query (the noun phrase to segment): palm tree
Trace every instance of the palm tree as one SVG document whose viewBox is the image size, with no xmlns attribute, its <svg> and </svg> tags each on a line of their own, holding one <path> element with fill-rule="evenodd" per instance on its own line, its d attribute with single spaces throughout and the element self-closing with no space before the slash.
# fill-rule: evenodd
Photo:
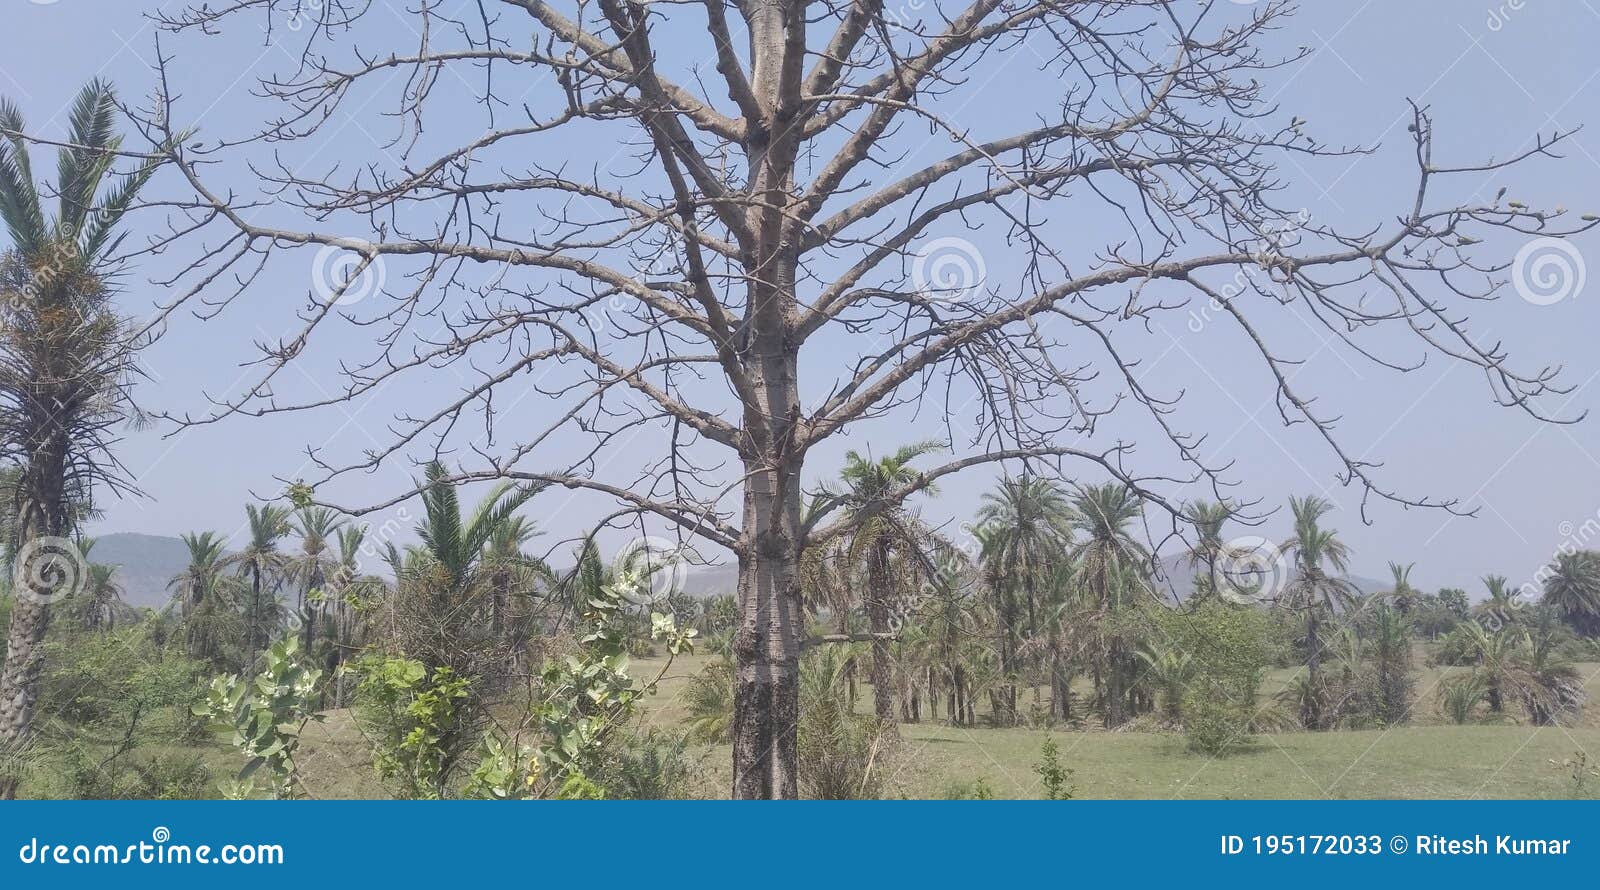
<svg viewBox="0 0 1600 890">
<path fill-rule="evenodd" d="M 1300 613 L 1304 621 L 1308 694 L 1301 699 L 1301 723 L 1308 729 L 1326 729 L 1323 717 L 1322 626 L 1354 601 L 1356 590 L 1340 576 L 1348 569 L 1349 550 L 1334 530 L 1321 528 L 1321 520 L 1333 507 L 1327 500 L 1315 495 L 1302 498 L 1290 497 L 1290 505 L 1294 520 L 1294 535 L 1284 546 L 1294 557 L 1296 575 L 1285 589 L 1283 600 L 1290 609 Z"/>
<path fill-rule="evenodd" d="M 124 590 L 116 579 L 117 567 L 88 561 L 95 541 L 91 538 L 78 538 L 76 545 L 87 566 L 87 572 L 82 582 L 65 601 L 64 606 L 76 625 L 91 633 L 114 629 L 119 618 L 132 611 L 123 599 Z"/>
<path fill-rule="evenodd" d="M 297 582 L 297 614 L 301 617 L 303 651 L 315 658 L 315 644 L 323 616 L 327 579 L 338 568 L 333 559 L 330 540 L 342 522 L 331 509 L 313 505 L 297 507 L 287 522 L 289 530 L 300 537 L 299 553 L 289 558 L 288 575 Z"/>
<path fill-rule="evenodd" d="M 1575 666 L 1560 655 L 1556 647 L 1552 610 L 1543 609 L 1536 630 L 1523 632 L 1521 645 L 1517 650 L 1521 657 L 1515 663 L 1514 686 L 1532 724 L 1539 726 L 1557 725 L 1563 716 L 1577 713 L 1584 699 L 1584 678 Z"/>
<path fill-rule="evenodd" d="M 544 560 L 525 552 L 525 545 L 540 533 L 534 523 L 519 515 L 508 517 L 493 528 L 483 554 L 484 578 L 489 591 L 487 607 L 490 632 L 497 637 L 504 637 L 514 660 L 519 663 L 531 639 L 535 625 L 542 619 L 533 606 L 533 600 L 542 590 L 553 586 L 555 574 Z"/>
<path fill-rule="evenodd" d="M 1585 550 L 1559 554 L 1544 583 L 1543 602 L 1558 612 L 1561 618 L 1581 636 L 1590 637 L 1600 635 L 1600 552 Z"/>
<path fill-rule="evenodd" d="M 866 591 L 865 602 L 871 641 L 871 679 L 874 689 L 875 712 L 883 727 L 895 726 L 895 670 L 890 648 L 892 608 L 908 579 L 891 575 L 892 556 L 897 550 L 919 555 L 931 548 L 931 534 L 916 517 L 904 509 L 897 493 L 915 480 L 919 473 L 910 464 L 917 458 L 941 449 L 937 442 L 922 442 L 908 445 L 877 461 L 853 451 L 847 452 L 841 477 L 845 490 L 837 494 L 825 491 L 824 495 L 842 502 L 857 523 L 851 534 L 850 563 L 866 566 Z M 922 489 L 932 495 L 932 487 Z"/>
<path fill-rule="evenodd" d="M 1129 696 L 1132 691 L 1134 649 L 1118 617 L 1142 601 L 1153 597 L 1147 574 L 1152 559 L 1146 547 L 1134 538 L 1129 526 L 1141 515 L 1141 500 L 1130 488 L 1118 482 L 1094 486 L 1080 486 L 1072 499 L 1072 524 L 1078 541 L 1070 551 L 1085 598 L 1099 616 L 1103 655 L 1103 702 L 1106 727 L 1120 727 L 1129 717 Z"/>
<path fill-rule="evenodd" d="M 269 629 L 276 621 L 276 586 L 289 570 L 290 557 L 278 548 L 279 541 L 291 531 L 288 509 L 280 506 L 246 504 L 249 539 L 243 550 L 228 557 L 226 563 L 249 578 L 250 587 L 245 606 L 246 666 L 254 665 L 257 655 L 269 643 Z"/>
<path fill-rule="evenodd" d="M 1409 576 L 1416 563 L 1401 564 L 1391 561 L 1388 566 L 1392 576 L 1392 584 L 1390 595 L 1397 610 L 1403 615 L 1409 615 L 1415 606 L 1419 592 L 1410 583 Z"/>
<path fill-rule="evenodd" d="M 1019 595 L 1026 614 L 1028 635 L 1040 634 L 1039 607 L 1041 589 L 1060 577 L 1073 532 L 1073 513 L 1064 489 L 1046 478 L 1024 476 L 1018 479 L 1003 479 L 996 490 L 984 494 L 978 517 L 979 524 L 987 532 L 981 557 L 998 583 L 1011 587 L 1013 596 Z M 1052 690 L 1052 715 L 1064 718 L 1067 704 L 1061 635 L 1062 609 L 1053 609 L 1046 638 Z M 1007 651 L 1014 656 L 1020 629 L 1009 625 L 1001 630 L 1008 638 Z M 1007 686 L 1009 716 L 1015 717 L 1014 686 Z M 1006 664 L 1005 668 L 1013 672 L 1021 666 Z"/>
<path fill-rule="evenodd" d="M 1516 593 L 1511 589 L 1505 576 L 1490 574 L 1482 578 L 1488 597 L 1473 607 L 1472 614 L 1481 623 L 1495 632 L 1516 623 L 1519 604 Z"/>
<path fill-rule="evenodd" d="M 1468 621 L 1459 626 L 1456 632 L 1463 636 L 1465 650 L 1470 653 L 1474 663 L 1474 674 L 1482 679 L 1485 688 L 1484 695 L 1492 713 L 1503 713 L 1505 693 L 1514 669 L 1513 661 L 1517 640 L 1512 633 L 1502 630 L 1492 633 L 1476 621 Z"/>
<path fill-rule="evenodd" d="M 226 663 L 227 653 L 239 631 L 234 580 L 224 574 L 225 541 L 212 531 L 198 533 L 186 533 L 181 537 L 189 552 L 189 565 L 169 582 L 169 589 L 173 591 L 173 601 L 178 607 L 183 633 L 190 655 L 219 667 Z"/>
<path fill-rule="evenodd" d="M 1411 684 L 1410 671 L 1411 653 L 1410 618 L 1397 607 L 1381 603 L 1372 612 L 1372 652 L 1377 672 L 1378 716 L 1385 726 L 1395 726 L 1408 721 L 1411 709 Z"/>
<path fill-rule="evenodd" d="M 1237 512 L 1229 503 L 1200 500 L 1188 505 L 1185 515 L 1196 530 L 1196 540 L 1187 553 L 1190 568 L 1198 573 L 1191 608 L 1200 605 L 1208 598 L 1220 594 L 1216 587 L 1218 564 L 1228 546 L 1222 530 Z"/>
<path fill-rule="evenodd" d="M 111 302 L 116 228 L 157 165 L 148 161 L 102 192 L 122 139 L 114 132 L 115 100 L 111 86 L 94 80 L 77 95 L 68 117 L 68 133 L 57 159 L 58 209 L 49 219 L 33 174 L 23 118 L 11 101 L 0 99 L 0 214 L 13 246 L 0 257 L 0 453 L 19 467 L 9 546 L 25 558 L 35 558 L 40 539 L 68 537 L 73 530 L 72 503 L 89 504 L 96 483 L 131 490 L 109 453 L 113 428 L 128 415 L 127 387 L 132 375 L 135 338 Z M 0 674 L 0 745 L 16 744 L 30 732 L 41 673 L 50 589 L 32 586 L 18 595 L 11 610 L 4 667 Z M 15 780 L 0 776 L 0 800 L 14 795 Z M 30 578 L 49 578 L 50 572 L 28 572 Z"/>
<path fill-rule="evenodd" d="M 1158 649 L 1143 647 L 1135 653 L 1144 666 L 1140 680 L 1153 689 L 1156 697 L 1162 702 L 1162 717 L 1168 724 L 1179 725 L 1183 718 L 1183 699 L 1190 683 L 1198 671 L 1198 667 L 1190 654 L 1171 648 Z"/>
<path fill-rule="evenodd" d="M 542 486 L 519 486 L 506 482 L 494 486 L 468 517 L 463 514 L 457 491 L 444 464 L 434 461 L 426 465 L 422 499 L 425 516 L 417 531 L 422 543 L 407 561 L 396 595 L 412 613 L 398 624 L 401 632 L 410 634 L 409 641 L 402 641 L 402 650 L 434 667 L 449 667 L 461 676 L 476 679 L 503 655 L 503 641 L 477 629 L 486 591 L 486 555 L 492 538 Z"/>
</svg>

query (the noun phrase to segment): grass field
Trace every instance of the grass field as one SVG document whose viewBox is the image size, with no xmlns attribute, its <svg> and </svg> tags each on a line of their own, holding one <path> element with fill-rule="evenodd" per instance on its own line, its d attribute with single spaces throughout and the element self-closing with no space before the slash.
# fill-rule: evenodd
<svg viewBox="0 0 1600 890">
<path fill-rule="evenodd" d="M 1416 724 L 1389 730 L 1279 733 L 1259 736 L 1249 750 L 1220 759 L 1189 752 L 1181 733 L 957 728 L 935 721 L 901 725 L 902 744 L 882 764 L 892 796 L 915 798 L 942 797 L 954 786 L 982 780 L 997 798 L 1039 797 L 1038 778 L 1033 770 L 1045 738 L 1055 738 L 1079 798 L 1186 798 L 1209 799 L 1280 798 L 1543 798 L 1600 797 L 1600 779 L 1591 779 L 1579 788 L 1558 764 L 1580 751 L 1600 752 L 1600 722 L 1592 707 L 1577 726 L 1539 728 L 1511 722 L 1457 726 L 1446 723 L 1438 712 L 1433 688 L 1444 672 L 1427 668 L 1418 672 Z M 347 712 L 331 712 L 326 723 L 308 728 L 301 758 L 309 789 L 318 797 L 385 797 L 367 762 L 365 747 Z M 644 723 L 661 728 L 675 728 L 686 716 L 677 695 L 705 659 L 695 655 L 675 663 L 646 709 Z M 707 796 L 724 796 L 729 785 L 730 749 L 721 746 L 693 751 Z M 1592 697 L 1600 693 L 1600 665 L 1582 665 Z M 662 662 L 645 658 L 635 663 L 634 676 L 654 676 Z M 229 769 L 231 752 L 216 751 L 218 770 Z M 1272 680 L 1282 682 L 1290 672 L 1280 672 Z"/>
</svg>

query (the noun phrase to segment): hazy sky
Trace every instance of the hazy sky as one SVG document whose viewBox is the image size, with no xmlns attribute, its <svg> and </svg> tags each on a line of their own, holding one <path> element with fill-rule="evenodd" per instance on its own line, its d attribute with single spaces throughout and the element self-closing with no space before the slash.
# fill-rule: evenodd
<svg viewBox="0 0 1600 890">
<path fill-rule="evenodd" d="M 1203 321 L 1150 334 L 1140 378 L 1146 385 L 1185 389 L 1189 427 L 1209 431 L 1208 451 L 1235 458 L 1244 493 L 1277 502 L 1290 493 L 1325 492 L 1342 507 L 1333 520 L 1356 552 L 1355 572 L 1383 578 L 1386 560 L 1418 561 L 1413 581 L 1428 589 L 1447 584 L 1477 588 L 1476 577 L 1494 571 L 1521 583 L 1600 508 L 1600 418 L 1574 426 L 1547 426 L 1489 402 L 1481 373 L 1434 356 L 1415 374 L 1393 374 L 1316 337 L 1303 340 L 1303 384 L 1321 395 L 1324 412 L 1343 416 L 1338 431 L 1359 457 L 1384 461 L 1383 481 L 1408 493 L 1458 497 L 1480 512 L 1473 520 L 1377 504 L 1366 527 L 1354 512 L 1359 492 L 1335 486 L 1335 462 L 1304 429 L 1283 429 L 1267 382 L 1253 358 Z M 1484 197 L 1503 186 L 1530 204 L 1600 213 L 1600 7 L 1592 0 L 1517 0 L 1494 5 L 1456 0 L 1357 2 L 1308 2 L 1279 39 L 1315 50 L 1310 59 L 1269 81 L 1284 110 L 1309 120 L 1309 129 L 1333 143 L 1381 145 L 1377 154 L 1284 169 L 1313 218 L 1347 224 L 1392 222 L 1410 174 L 1407 97 L 1432 107 L 1440 153 L 1460 164 L 1526 150 L 1535 134 L 1587 125 L 1567 146 L 1563 162 L 1542 161 L 1481 182 Z M 396 410 L 429 407 L 421 392 L 407 390 L 371 403 L 281 419 L 245 419 L 178 431 L 166 426 L 130 434 L 120 454 L 149 498 L 111 503 L 98 531 L 178 532 L 206 528 L 237 535 L 250 494 L 274 494 L 273 476 L 301 476 L 305 446 L 334 442 L 349 454 L 377 444 Z M 66 103 L 86 79 L 105 76 L 133 101 L 150 89 L 155 32 L 142 15 L 163 3 L 11 0 L 0 36 L 0 91 L 20 104 L 34 131 L 58 136 Z M 201 392 L 226 392 L 242 378 L 251 342 L 285 336 L 308 283 L 285 278 L 214 322 L 180 321 L 145 358 L 152 378 L 138 393 L 141 403 L 176 412 L 202 409 Z M 1600 282 L 1547 306 L 1510 298 L 1468 310 L 1482 341 L 1502 341 L 1524 368 L 1561 364 L 1574 393 L 1550 406 L 1571 417 L 1600 407 Z M 229 43 L 163 37 L 162 50 L 176 57 L 185 106 L 208 134 L 235 134 L 249 125 L 254 77 L 289 64 L 285 49 L 256 35 Z M 384 121 L 376 112 L 338 122 L 339 148 L 356 157 L 380 153 Z M 988 475 L 949 481 L 925 511 L 939 519 L 969 516 Z M 342 501 L 369 504 L 396 492 L 409 476 L 404 464 L 342 484 Z M 604 502 L 553 500 L 529 511 L 556 530 L 602 514 Z M 813 455 L 812 472 L 835 465 L 843 448 L 891 445 L 902 431 L 881 425 Z M 134 268 L 125 280 L 130 311 L 141 312 L 162 295 L 147 281 L 163 270 Z M 973 116 L 1003 115 L 1021 90 L 992 82 Z M 245 194 L 259 185 L 237 166 L 212 174 Z M 313 392 L 338 357 L 295 371 Z M 1575 242 L 1583 257 L 1600 257 L 1600 238 L 1586 236 Z M 133 221 L 136 234 L 160 223 L 153 213 Z M 610 145 L 574 145 L 574 151 L 610 155 Z M 1600 258 L 1584 271 L 1600 275 Z"/>
</svg>

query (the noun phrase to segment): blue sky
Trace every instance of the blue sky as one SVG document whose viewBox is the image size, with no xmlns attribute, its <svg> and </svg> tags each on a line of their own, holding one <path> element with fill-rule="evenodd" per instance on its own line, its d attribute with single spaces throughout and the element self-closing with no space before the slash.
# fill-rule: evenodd
<svg viewBox="0 0 1600 890">
<path fill-rule="evenodd" d="M 1594 423 L 1550 427 L 1489 404 L 1481 374 L 1434 359 L 1414 375 L 1392 375 L 1312 336 L 1289 335 L 1307 362 L 1302 377 L 1359 455 L 1384 461 L 1383 479 L 1408 492 L 1460 498 L 1480 513 L 1472 520 L 1378 504 L 1364 526 L 1355 514 L 1357 491 L 1332 487 L 1335 464 L 1306 430 L 1281 427 L 1266 379 L 1238 346 L 1202 320 L 1194 328 L 1153 331 L 1142 346 L 1141 380 L 1186 390 L 1185 414 L 1212 435 L 1207 445 L 1234 459 L 1246 494 L 1275 501 L 1295 492 L 1325 491 L 1341 508 L 1334 521 L 1356 552 L 1355 571 L 1382 577 L 1386 560 L 1417 560 L 1420 586 L 1476 586 L 1476 577 L 1494 571 L 1521 583 L 1600 510 L 1600 440 Z M 1525 150 L 1536 133 L 1586 126 L 1567 146 L 1564 161 L 1533 164 L 1480 182 L 1486 194 L 1502 186 L 1527 203 L 1600 213 L 1600 7 L 1592 0 L 1569 2 L 1324 2 L 1309 2 L 1276 40 L 1313 49 L 1310 59 L 1268 81 L 1281 104 L 1329 142 L 1381 145 L 1376 155 L 1285 168 L 1295 195 L 1315 218 L 1347 224 L 1390 221 L 1409 182 L 1408 97 L 1432 107 L 1440 151 L 1460 163 Z M 275 493 L 274 476 L 302 476 L 305 447 L 331 442 L 347 456 L 378 443 L 391 416 L 451 391 L 443 376 L 366 403 L 289 417 L 130 433 L 120 454 L 149 497 L 109 504 L 99 531 L 177 532 L 206 528 L 237 534 L 248 497 Z M 18 101 L 34 130 L 57 136 L 69 97 L 91 76 L 110 78 L 130 101 L 150 90 L 156 33 L 144 16 L 156 2 L 12 1 L 0 40 L 0 91 Z M 204 410 L 203 392 L 226 392 L 243 378 L 251 342 L 285 336 L 308 285 L 291 275 L 272 279 L 216 320 L 180 319 L 145 359 L 152 378 L 139 392 L 140 403 L 173 412 Z M 1590 260 L 1588 288 L 1549 306 L 1510 299 L 1469 309 L 1481 336 L 1502 341 L 1524 367 L 1560 363 L 1575 391 L 1554 405 L 1570 416 L 1600 407 L 1600 352 L 1592 347 L 1600 327 L 1600 259 Z M 219 41 L 164 37 L 186 108 L 208 137 L 241 132 L 261 105 L 248 94 L 255 77 L 290 63 L 285 46 L 255 31 Z M 394 125 L 374 111 L 337 121 L 331 154 L 302 163 L 380 156 Z M 1027 110 L 1013 99 L 1040 85 L 1023 72 L 974 86 L 966 107 L 979 127 Z M 967 517 L 991 477 L 979 474 L 949 482 L 925 509 L 935 519 Z M 403 487 L 409 472 L 402 464 L 340 483 L 342 501 L 370 504 Z M 903 421 L 868 427 L 812 456 L 816 472 L 836 464 L 844 448 L 890 445 L 906 432 Z M 360 349 L 357 330 L 335 343 L 295 372 L 302 395 L 327 386 L 341 353 Z M 156 301 L 166 258 L 154 258 L 128 272 L 124 300 L 135 315 Z M 530 512 L 552 529 L 598 517 L 608 506 L 598 498 L 536 504 Z M 260 185 L 239 165 L 216 170 L 217 181 L 246 194 Z M 614 155 L 611 144 L 580 138 L 568 147 L 574 157 Z M 482 124 L 445 113 L 428 124 L 434 132 Z M 1582 257 L 1600 257 L 1600 237 L 1576 241 Z M 135 219 L 135 233 L 160 227 L 158 213 Z"/>
</svg>

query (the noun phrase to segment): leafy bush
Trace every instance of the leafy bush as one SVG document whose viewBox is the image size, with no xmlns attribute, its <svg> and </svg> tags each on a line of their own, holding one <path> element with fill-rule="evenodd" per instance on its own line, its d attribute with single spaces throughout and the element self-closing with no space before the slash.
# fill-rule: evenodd
<svg viewBox="0 0 1600 890">
<path fill-rule="evenodd" d="M 1250 745 L 1253 729 L 1252 712 L 1253 708 L 1215 697 L 1199 689 L 1192 689 L 1185 705 L 1184 733 L 1189 747 L 1193 751 L 1211 756 L 1223 756 L 1243 750 Z"/>
<path fill-rule="evenodd" d="M 414 799 L 436 799 L 442 797 L 454 767 L 471 741 L 466 732 L 463 703 L 469 696 L 470 682 L 447 667 L 430 669 L 419 660 L 370 653 L 355 662 L 352 668 L 360 678 L 356 688 L 356 720 L 371 749 L 373 763 L 380 777 L 391 784 L 403 798 Z"/>
<path fill-rule="evenodd" d="M 1040 776 L 1044 791 L 1044 800 L 1071 800 L 1074 795 L 1074 789 L 1069 782 L 1074 770 L 1061 764 L 1059 749 L 1053 738 L 1047 737 L 1041 747 L 1041 761 L 1034 766 L 1034 771 Z"/>
<path fill-rule="evenodd" d="M 307 723 L 324 719 L 313 708 L 320 695 L 321 671 L 309 667 L 303 657 L 297 636 L 290 636 L 274 644 L 265 655 L 261 673 L 251 679 L 233 675 L 215 678 L 204 703 L 193 708 L 195 715 L 206 718 L 216 731 L 229 737 L 232 745 L 244 755 L 247 761 L 234 780 L 222 790 L 230 798 L 245 798 L 257 795 L 256 774 L 264 771 L 268 780 L 268 792 L 276 799 L 297 797 L 301 792 L 295 758 L 301 733 Z"/>
</svg>

